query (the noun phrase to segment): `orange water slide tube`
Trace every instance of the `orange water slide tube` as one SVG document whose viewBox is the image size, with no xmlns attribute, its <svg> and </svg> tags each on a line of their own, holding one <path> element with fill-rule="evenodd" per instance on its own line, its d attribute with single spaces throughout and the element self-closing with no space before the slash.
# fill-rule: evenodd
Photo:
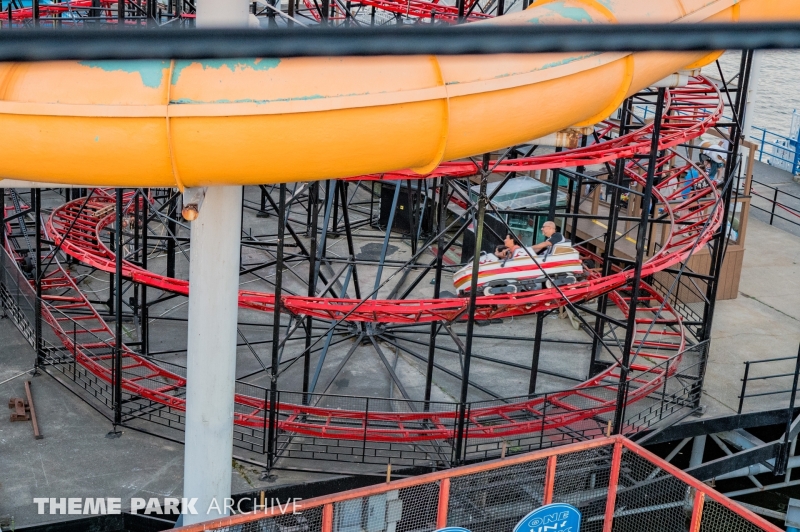
<svg viewBox="0 0 800 532">
<path fill-rule="evenodd" d="M 498 149 L 573 126 L 593 124 L 609 116 L 626 97 L 679 70 L 695 67 L 716 57 L 703 53 L 660 53 L 656 52 L 461 56 L 437 56 L 200 60 L 85 61 L 0 64 L 0 131 L 6 132 L 0 145 L 0 174 L 1 178 L 87 186 L 174 187 L 273 183 L 346 177 L 409 168 L 424 174 L 445 161 Z M 691 23 L 715 21 L 800 20 L 800 0 L 539 0 L 527 10 L 476 24 L 542 24 Z"/>
</svg>

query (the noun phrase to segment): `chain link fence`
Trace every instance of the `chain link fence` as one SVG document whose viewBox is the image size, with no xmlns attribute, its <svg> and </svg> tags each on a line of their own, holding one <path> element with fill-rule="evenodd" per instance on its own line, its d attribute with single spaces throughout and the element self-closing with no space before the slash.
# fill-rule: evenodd
<svg viewBox="0 0 800 532">
<path fill-rule="evenodd" d="M 301 502 L 294 515 L 280 514 L 286 508 L 275 507 L 181 528 L 184 532 L 206 530 L 233 532 L 292 531 L 315 532 L 428 532 L 444 527 L 462 527 L 472 532 L 510 532 L 518 522 L 533 510 L 550 503 L 568 503 L 581 511 L 581 532 L 636 532 L 659 530 L 725 532 L 776 531 L 781 530 L 622 436 L 560 447 L 377 485 Z"/>
</svg>

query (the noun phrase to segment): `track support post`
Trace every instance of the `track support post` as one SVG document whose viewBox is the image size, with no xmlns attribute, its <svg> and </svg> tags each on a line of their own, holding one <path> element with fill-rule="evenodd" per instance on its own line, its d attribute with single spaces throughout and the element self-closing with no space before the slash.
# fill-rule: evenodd
<svg viewBox="0 0 800 532">
<path fill-rule="evenodd" d="M 471 279 L 468 316 L 463 366 L 459 404 L 459 415 L 457 423 L 455 450 L 455 460 L 457 464 L 462 462 L 465 448 L 465 430 L 471 356 L 475 323 L 477 290 L 481 253 L 483 243 L 484 221 L 487 203 L 488 170 L 490 159 L 490 154 L 485 154 L 483 160 L 483 168 L 480 185 L 478 203 L 478 208 L 475 225 L 475 253 L 473 259 L 473 266 Z"/>
<path fill-rule="evenodd" d="M 281 321 L 280 323 L 281 311 L 282 276 L 284 256 L 284 239 L 286 215 L 286 184 L 280 184 L 278 216 L 277 246 L 275 272 L 275 288 L 271 351 L 269 419 L 267 445 L 269 450 L 268 455 L 267 473 L 271 470 L 276 460 L 277 440 L 277 402 L 278 392 L 277 385 L 279 369 L 280 341 Z"/>
<path fill-rule="evenodd" d="M 660 139 L 662 119 L 666 92 L 664 88 L 659 88 L 649 158 L 646 182 L 642 199 L 641 212 L 637 233 L 635 266 L 628 312 L 626 333 L 619 370 L 619 382 L 613 428 L 613 434 L 620 434 L 623 428 L 625 407 L 629 385 L 628 378 L 631 361 L 631 353 L 637 332 L 636 321 L 639 296 L 646 243 L 656 169 L 658 158 L 658 150 Z"/>
</svg>

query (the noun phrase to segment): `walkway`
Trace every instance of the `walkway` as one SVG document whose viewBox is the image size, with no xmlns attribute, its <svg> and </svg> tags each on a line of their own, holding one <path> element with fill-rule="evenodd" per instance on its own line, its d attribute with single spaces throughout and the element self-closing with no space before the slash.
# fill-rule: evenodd
<svg viewBox="0 0 800 532">
<path fill-rule="evenodd" d="M 800 199 L 792 198 L 782 193 L 784 192 L 800 198 L 800 182 L 794 180 L 790 173 L 780 169 L 755 161 L 753 180 L 779 189 L 778 201 L 800 212 Z M 774 190 L 773 190 L 754 182 L 754 193 L 751 205 L 770 211 L 772 207 L 771 202 L 774 197 Z M 800 224 L 800 217 L 795 216 L 779 208 L 775 212 L 776 216 L 773 221 L 773 225 L 796 236 L 800 237 L 800 226 L 788 222 L 777 217 L 779 215 Z M 755 219 L 769 223 L 770 213 L 761 211 L 752 207 L 750 219 Z M 756 193 L 766 197 L 767 199 L 755 195 Z"/>
<path fill-rule="evenodd" d="M 718 302 L 713 326 L 711 350 L 703 401 L 708 406 L 706 417 L 736 413 L 745 361 L 792 356 L 796 355 L 800 341 L 800 237 L 768 225 L 754 215 L 750 217 L 738 299 Z M 784 408 L 788 405 L 788 394 L 747 399 L 744 411 L 751 411 Z M 794 362 L 790 361 L 785 363 L 767 364 L 752 371 L 751 376 L 794 371 Z M 787 378 L 751 385 L 747 394 L 765 391 L 767 386 L 778 389 L 791 387 L 791 380 Z"/>
</svg>

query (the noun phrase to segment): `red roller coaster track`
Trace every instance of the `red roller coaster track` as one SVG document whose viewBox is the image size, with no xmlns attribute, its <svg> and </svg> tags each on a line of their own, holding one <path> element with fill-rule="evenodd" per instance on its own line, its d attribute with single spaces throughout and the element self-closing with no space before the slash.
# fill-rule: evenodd
<svg viewBox="0 0 800 532">
<path fill-rule="evenodd" d="M 643 264 L 643 278 L 684 261 L 711 239 L 720 226 L 722 214 L 718 190 L 702 172 L 688 198 L 682 198 L 679 177 L 688 167 L 670 148 L 700 135 L 720 119 L 723 104 L 716 86 L 700 77 L 684 88 L 670 89 L 658 148 L 667 154 L 658 160 L 654 198 L 669 224 L 662 247 Z M 470 409 L 470 438 L 498 438 L 579 424 L 615 409 L 619 367 L 616 363 L 603 372 L 572 389 L 543 398 L 512 400 L 505 404 Z M 452 437 L 455 409 L 439 412 L 368 412 L 343 410 L 280 402 L 279 428 L 287 432 L 317 437 L 392 442 L 440 440 Z M 111 352 L 115 335 L 78 287 L 71 274 L 58 264 L 43 280 L 44 317 L 79 364 L 104 381 L 112 382 Z M 634 362 L 631 368 L 629 404 L 646 397 L 678 369 L 677 359 L 686 347 L 682 318 L 656 290 L 643 283 L 633 348 Z M 407 323 L 459 320 L 463 318 L 468 304 L 464 299 L 420 300 L 360 300 L 288 296 L 281 297 L 281 309 L 296 316 L 312 316 L 326 320 Z M 99 190 L 91 199 L 72 200 L 56 209 L 46 223 L 46 234 L 68 255 L 92 267 L 114 273 L 115 256 L 100 239 L 101 230 L 115 220 L 113 198 Z M 629 310 L 623 287 L 631 281 L 633 270 L 618 270 L 605 277 L 590 271 L 586 281 L 561 288 L 565 298 L 556 289 L 478 298 L 477 320 L 532 314 L 606 294 L 626 316 Z M 496 171 L 519 171 L 593 164 L 649 153 L 653 128 L 650 124 L 630 134 L 571 151 L 503 162 Z M 182 411 L 186 405 L 181 393 L 186 380 L 123 346 L 122 385 L 126 392 Z M 188 296 L 188 281 L 164 277 L 124 261 L 122 274 L 135 282 Z M 261 428 L 270 405 L 264 399 L 236 394 L 235 424 Z M 273 294 L 240 291 L 240 306 L 273 312 L 275 303 Z M 465 176 L 476 174 L 472 163 L 447 163 L 432 175 Z M 361 179 L 417 179 L 421 177 L 400 171 L 382 176 L 365 176 Z M 630 162 L 624 170 L 632 180 L 643 186 L 646 177 Z M 76 332 L 64 330 L 65 322 L 78 319 L 83 327 Z M 62 313 L 81 310 L 79 318 L 68 317 Z M 610 134 L 612 127 L 606 123 L 600 133 Z M 585 251 L 586 258 L 600 259 Z"/>
<path fill-rule="evenodd" d="M 351 0 L 351 7 L 356 8 L 360 5 L 371 7 L 399 15 L 421 19 L 428 18 L 435 20 L 453 23 L 458 22 L 458 7 L 441 3 L 437 0 L 428 1 L 422 0 Z M 95 10 L 93 17 L 102 17 L 112 21 L 116 18 L 117 0 L 100 0 L 99 5 L 94 5 L 93 0 L 69 0 L 64 2 L 43 4 L 39 6 L 39 18 L 57 17 L 77 11 Z M 10 8 L 11 21 L 17 23 L 34 19 L 34 11 L 32 7 Z M 470 21 L 492 18 L 493 15 L 473 11 L 474 0 L 468 0 L 465 6 L 466 19 Z M 319 0 L 302 0 L 311 15 L 317 22 L 321 21 L 321 6 Z M 342 5 L 334 1 L 330 2 L 336 14 L 327 18 L 330 20 L 345 20 L 347 16 Z M 143 12 L 141 5 L 131 0 L 127 0 L 126 4 L 133 10 Z M 68 18 L 58 19 L 62 22 L 82 22 L 81 17 L 72 19 Z M 193 18 L 194 14 L 181 14 L 183 18 Z M 131 24 L 139 23 L 135 18 L 127 22 Z M 4 18 L 8 21 L 8 12 Z"/>
</svg>

